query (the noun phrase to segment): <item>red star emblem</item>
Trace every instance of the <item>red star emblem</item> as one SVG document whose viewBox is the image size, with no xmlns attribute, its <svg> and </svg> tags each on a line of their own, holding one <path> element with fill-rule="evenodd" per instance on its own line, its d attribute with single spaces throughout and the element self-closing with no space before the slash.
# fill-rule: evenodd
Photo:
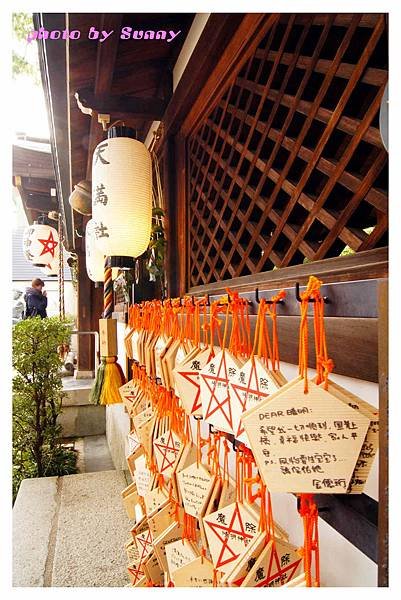
<svg viewBox="0 0 401 600">
<path fill-rule="evenodd" d="M 229 394 L 227 390 L 227 397 L 220 402 L 216 396 L 216 392 L 217 386 L 212 387 L 209 381 L 219 382 L 217 381 L 224 382 L 226 386 L 228 382 L 226 358 L 224 353 L 220 362 L 217 375 L 209 375 L 201 374 L 211 394 L 209 403 L 204 416 L 205 420 L 210 417 L 217 411 L 220 410 L 227 422 L 231 430 L 233 429 L 230 399 Z M 225 376 L 221 378 L 220 374 L 222 369 L 224 369 Z M 228 411 L 223 409 L 223 405 L 227 405 Z M 212 402 L 215 401 L 215 406 L 212 410 Z"/>
<path fill-rule="evenodd" d="M 136 537 L 136 540 L 138 548 L 141 552 L 141 556 L 139 562 L 140 566 L 144 559 L 145 558 L 152 552 L 153 547 L 152 540 L 152 536 L 150 530 L 148 530 L 146 536 L 147 537 L 140 537 L 141 533 L 140 535 Z"/>
<path fill-rule="evenodd" d="M 50 231 L 48 239 L 38 239 L 39 242 L 43 245 L 43 249 L 40 255 L 41 256 L 47 253 L 51 254 L 53 259 L 55 256 L 55 250 L 58 245 L 58 241 L 54 240 L 53 233 L 54 232 Z"/>
<path fill-rule="evenodd" d="M 213 532 L 222 544 L 221 550 L 215 567 L 217 569 L 238 558 L 240 554 L 232 550 L 229 545 L 230 534 L 235 534 L 241 537 L 244 541 L 253 539 L 254 534 L 250 534 L 245 531 L 238 503 L 236 503 L 229 525 L 227 525 L 216 523 L 211 523 L 205 520 L 205 523 L 211 528 Z M 226 557 L 227 553 L 229 554 L 228 558 Z M 221 535 L 223 531 L 225 534 Z"/>
<path fill-rule="evenodd" d="M 267 587 L 275 579 L 279 577 L 283 583 L 292 579 L 294 575 L 297 570 L 302 558 L 296 560 L 284 568 L 281 567 L 278 554 L 276 548 L 274 541 L 270 557 L 267 576 L 261 581 L 256 584 L 255 587 Z M 291 573 L 284 578 L 283 577 L 284 574 L 288 574 L 289 572 Z M 274 570 L 273 575 L 272 570 Z"/>
<path fill-rule="evenodd" d="M 139 564 L 138 568 L 130 567 L 128 567 L 128 571 L 133 575 L 134 579 L 133 584 L 135 584 L 144 576 L 144 572 L 140 570 L 140 566 Z"/>
<path fill-rule="evenodd" d="M 249 394 L 254 394 L 258 397 L 258 401 L 269 396 L 270 395 L 259 390 L 257 373 L 256 372 L 256 366 L 254 362 L 249 375 L 248 385 L 246 386 L 231 383 L 231 386 L 233 389 L 239 402 L 243 413 L 246 409 L 246 406 Z M 241 421 L 240 421 L 237 432 L 235 434 L 237 438 L 245 431 Z M 254 376 L 255 386 L 252 385 L 252 379 Z M 245 394 L 240 393 L 245 391 Z"/>
<path fill-rule="evenodd" d="M 174 441 L 172 436 L 172 432 L 170 430 L 166 444 L 160 443 L 154 443 L 155 448 L 157 448 L 162 456 L 162 464 L 160 468 L 160 473 L 162 473 L 170 467 L 173 467 L 175 462 L 176 457 L 180 449 L 174 446 Z"/>
<path fill-rule="evenodd" d="M 201 408 L 202 405 L 200 399 L 200 394 L 199 375 L 196 371 L 195 374 L 193 371 L 185 372 L 179 371 L 180 375 L 190 383 L 194 385 L 197 390 L 193 405 L 191 409 L 191 413 L 193 413 Z"/>
</svg>

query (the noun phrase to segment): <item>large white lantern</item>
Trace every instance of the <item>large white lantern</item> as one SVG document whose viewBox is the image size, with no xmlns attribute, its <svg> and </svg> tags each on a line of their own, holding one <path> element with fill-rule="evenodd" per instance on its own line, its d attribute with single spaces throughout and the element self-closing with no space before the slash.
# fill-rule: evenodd
<svg viewBox="0 0 401 600">
<path fill-rule="evenodd" d="M 96 222 L 91 218 L 87 223 L 85 237 L 86 259 L 86 268 L 89 279 L 96 283 L 104 281 L 104 265 L 105 261 L 103 253 L 99 249 L 96 242 L 96 234 L 95 236 Z"/>
<path fill-rule="evenodd" d="M 43 267 L 53 261 L 58 256 L 59 248 L 59 238 L 57 230 L 49 225 L 39 224 L 35 222 L 24 230 L 23 239 L 23 252 L 27 260 L 33 263 L 34 266 Z"/>
<path fill-rule="evenodd" d="M 98 249 L 111 258 L 110 267 L 130 268 L 134 266 L 134 259 L 146 251 L 150 240 L 152 213 L 152 169 L 151 156 L 145 145 L 134 138 L 134 130 L 127 127 L 112 127 L 108 132 L 108 139 L 99 143 L 94 152 L 92 164 L 92 215 L 96 225 L 95 232 Z"/>
<path fill-rule="evenodd" d="M 43 267 L 40 268 L 43 274 L 49 277 L 56 277 L 58 276 L 59 266 L 59 258 L 58 253 L 54 260 L 48 263 Z"/>
</svg>

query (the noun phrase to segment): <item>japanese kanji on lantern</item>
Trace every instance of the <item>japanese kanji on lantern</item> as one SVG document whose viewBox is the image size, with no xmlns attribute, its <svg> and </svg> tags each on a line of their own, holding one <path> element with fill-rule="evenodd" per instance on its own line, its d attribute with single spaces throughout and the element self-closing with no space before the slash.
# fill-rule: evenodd
<svg viewBox="0 0 401 600">
<path fill-rule="evenodd" d="M 104 255 L 97 246 L 95 228 L 96 230 L 96 222 L 91 218 L 86 225 L 85 239 L 86 261 L 86 266 L 88 277 L 94 282 L 104 282 Z"/>
<path fill-rule="evenodd" d="M 108 129 L 108 139 L 98 144 L 94 152 L 92 166 L 92 214 L 95 222 L 94 231 L 98 249 L 106 256 L 111 256 L 111 267 L 129 268 L 133 266 L 133 257 L 138 257 L 147 249 L 150 239 L 152 212 L 152 165 L 150 153 L 144 144 L 135 139 L 134 129 L 118 126 Z"/>
<path fill-rule="evenodd" d="M 43 267 L 49 264 L 58 257 L 59 247 L 59 238 L 57 230 L 51 226 L 35 222 L 24 230 L 23 239 L 23 252 L 25 257 L 28 261 L 32 262 L 34 266 Z"/>
</svg>

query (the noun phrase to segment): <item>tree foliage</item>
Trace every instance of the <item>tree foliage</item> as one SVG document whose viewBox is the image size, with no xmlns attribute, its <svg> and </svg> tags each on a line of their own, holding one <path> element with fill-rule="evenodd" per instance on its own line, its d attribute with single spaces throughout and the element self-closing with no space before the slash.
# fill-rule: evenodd
<svg viewBox="0 0 401 600">
<path fill-rule="evenodd" d="M 59 347 L 69 342 L 71 331 L 70 321 L 56 317 L 43 319 L 37 317 L 24 320 L 14 325 L 12 342 L 13 358 L 13 490 L 15 496 L 21 480 L 27 477 L 58 475 L 75 472 L 75 455 L 61 447 L 59 440 L 61 433 L 61 428 L 56 419 L 61 411 L 63 393 L 60 373 L 62 365 L 62 360 L 58 352 Z"/>
<path fill-rule="evenodd" d="M 14 78 L 15 78 L 21 75 L 28 75 L 36 85 L 40 84 L 39 68 L 38 61 L 33 62 L 29 62 L 25 56 L 13 49 L 12 54 L 12 73 Z M 27 13 L 13 13 L 12 18 L 13 34 L 16 40 L 20 42 L 26 41 L 28 33 L 34 29 L 32 15 Z"/>
</svg>

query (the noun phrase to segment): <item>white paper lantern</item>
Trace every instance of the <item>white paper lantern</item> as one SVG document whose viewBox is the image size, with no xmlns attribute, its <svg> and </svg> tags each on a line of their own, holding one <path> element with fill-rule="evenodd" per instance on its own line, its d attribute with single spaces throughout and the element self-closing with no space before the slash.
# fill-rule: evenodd
<svg viewBox="0 0 401 600">
<path fill-rule="evenodd" d="M 108 139 L 99 143 L 94 152 L 92 166 L 92 215 L 97 225 L 95 231 L 98 249 L 111 258 L 111 266 L 125 268 L 134 266 L 133 257 L 137 257 L 146 251 L 150 240 L 152 213 L 152 166 L 150 154 L 144 144 L 134 139 L 132 129 L 125 127 L 114 127 L 109 130 Z"/>
<path fill-rule="evenodd" d="M 59 256 L 57 252 L 57 255 L 54 260 L 47 264 L 43 267 L 40 268 L 43 274 L 49 277 L 56 277 L 58 276 L 59 264 Z"/>
<path fill-rule="evenodd" d="M 104 282 L 104 263 L 105 261 L 104 256 L 97 246 L 96 241 L 95 228 L 96 230 L 96 222 L 92 219 L 88 221 L 86 228 L 85 238 L 86 258 L 86 268 L 89 279 L 95 282 Z"/>
<path fill-rule="evenodd" d="M 53 261 L 58 256 L 59 246 L 59 238 L 57 230 L 49 225 L 39 224 L 35 221 L 32 225 L 26 228 L 23 235 L 23 252 L 27 260 L 31 262 L 36 266 L 43 267 Z"/>
</svg>

